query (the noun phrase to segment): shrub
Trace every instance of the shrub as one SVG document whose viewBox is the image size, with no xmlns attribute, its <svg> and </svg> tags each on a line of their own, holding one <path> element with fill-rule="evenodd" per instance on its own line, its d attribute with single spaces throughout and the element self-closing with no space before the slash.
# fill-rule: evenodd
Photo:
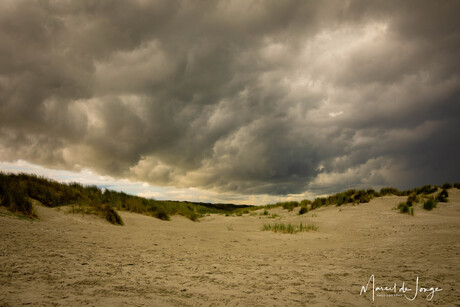
<svg viewBox="0 0 460 307">
<path fill-rule="evenodd" d="M 401 196 L 402 192 L 395 188 L 391 187 L 386 187 L 388 188 L 382 188 L 380 191 L 379 195 L 381 196 L 392 195 Z"/>
<path fill-rule="evenodd" d="M 418 202 L 418 197 L 416 193 L 412 193 L 408 196 L 408 200 L 406 200 L 412 202 L 410 203 Z"/>
<path fill-rule="evenodd" d="M 439 202 L 444 202 L 444 203 L 448 202 L 448 194 L 447 190 L 443 189 L 436 197 L 436 201 Z"/>
<path fill-rule="evenodd" d="M 410 215 L 414 215 L 414 209 L 413 204 L 418 201 L 418 198 L 416 194 L 415 193 L 411 193 L 408 197 L 406 202 L 402 202 L 396 207 L 399 209 L 400 213 L 407 213 Z"/>
<path fill-rule="evenodd" d="M 193 212 L 187 217 L 191 220 L 195 222 L 198 221 L 198 220 L 200 216 L 201 215 L 196 214 L 198 213 Z M 168 215 L 168 219 L 169 221 L 169 217 Z"/>
<path fill-rule="evenodd" d="M 373 194 L 368 192 L 370 190 L 366 191 L 364 190 L 360 190 L 354 195 L 353 196 L 353 200 L 359 203 L 368 203 L 371 199 L 373 196 Z"/>
<path fill-rule="evenodd" d="M 460 182 L 456 182 L 455 184 L 454 182 L 454 187 L 458 189 L 460 189 Z"/>
<path fill-rule="evenodd" d="M 328 203 L 327 199 L 323 197 L 318 197 L 320 198 L 317 198 L 312 202 L 311 207 L 312 211 L 314 209 L 316 209 L 327 204 L 329 204 Z"/>
<path fill-rule="evenodd" d="M 451 189 L 452 187 L 453 186 L 449 183 L 447 182 L 445 183 L 440 187 L 445 190 L 447 189 Z"/>
<path fill-rule="evenodd" d="M 160 210 L 157 211 L 153 213 L 154 217 L 155 217 L 162 220 L 169 221 L 170 219 L 170 218 L 166 211 L 160 209 Z"/>
<path fill-rule="evenodd" d="M 431 194 L 436 192 L 438 187 L 430 185 L 426 185 L 420 188 L 415 189 L 416 194 Z"/>
<path fill-rule="evenodd" d="M 295 207 L 299 206 L 299 203 L 295 201 L 290 201 L 288 202 L 283 202 L 282 205 L 283 208 L 289 210 L 287 211 L 292 211 Z"/>
<path fill-rule="evenodd" d="M 124 224 L 121 217 L 119 215 L 114 209 L 107 205 L 102 205 L 102 207 L 101 207 L 104 218 L 109 222 L 116 225 L 122 225 Z"/>
<path fill-rule="evenodd" d="M 24 193 L 19 185 L 10 185 L 7 189 L 5 185 L 4 188 L 0 190 L 0 205 L 6 207 L 9 211 L 19 213 L 31 217 L 36 217 L 35 212 L 34 214 L 32 203 L 28 198 L 24 196 Z"/>
<path fill-rule="evenodd" d="M 431 199 L 426 200 L 423 205 L 423 208 L 426 210 L 433 210 L 431 209 L 436 208 L 437 204 L 436 201 L 430 198 Z"/>
<path fill-rule="evenodd" d="M 301 207 L 301 209 L 299 211 L 299 215 L 300 215 L 304 214 L 308 212 L 308 208 L 306 207 Z"/>
<path fill-rule="evenodd" d="M 405 202 L 403 202 L 399 204 L 397 208 L 400 210 L 400 213 L 408 213 L 409 211 L 409 205 Z"/>
</svg>

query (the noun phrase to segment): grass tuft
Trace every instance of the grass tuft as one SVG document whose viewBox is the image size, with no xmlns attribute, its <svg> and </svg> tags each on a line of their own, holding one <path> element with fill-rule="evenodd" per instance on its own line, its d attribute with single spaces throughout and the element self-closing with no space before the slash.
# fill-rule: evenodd
<svg viewBox="0 0 460 307">
<path fill-rule="evenodd" d="M 438 202 L 442 202 L 447 203 L 448 201 L 448 197 L 449 195 L 447 190 L 443 189 L 441 192 L 436 195 L 436 199 L 434 199 Z"/>
<path fill-rule="evenodd" d="M 434 199 L 430 198 L 428 199 L 424 202 L 423 207 L 426 210 L 433 210 L 431 209 L 436 208 L 437 204 L 437 203 Z"/>
<path fill-rule="evenodd" d="M 318 227 L 314 225 L 310 224 L 302 224 L 304 223 L 297 224 L 287 223 L 289 224 L 280 223 L 276 223 L 274 224 L 264 224 L 262 230 L 265 231 L 272 231 L 276 233 L 278 232 L 283 233 L 296 234 L 294 233 L 301 232 L 318 231 Z"/>
<path fill-rule="evenodd" d="M 108 205 L 105 204 L 101 206 L 101 211 L 103 216 L 106 220 L 112 224 L 117 225 L 124 225 L 124 224 L 121 217 L 120 216 L 115 210 Z"/>
<path fill-rule="evenodd" d="M 168 215 L 166 211 L 160 209 L 156 211 L 153 214 L 153 216 L 157 218 L 165 221 L 169 221 L 170 220 L 170 216 Z"/>
<path fill-rule="evenodd" d="M 308 212 L 308 207 L 301 207 L 301 209 L 299 211 L 299 215 L 300 215 L 304 214 Z"/>
</svg>

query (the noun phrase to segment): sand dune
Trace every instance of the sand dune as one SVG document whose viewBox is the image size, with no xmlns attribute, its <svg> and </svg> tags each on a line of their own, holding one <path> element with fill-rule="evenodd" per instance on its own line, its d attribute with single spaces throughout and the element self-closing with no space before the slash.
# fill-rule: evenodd
<svg viewBox="0 0 460 307">
<path fill-rule="evenodd" d="M 450 189 L 450 202 L 428 212 L 417 206 L 414 217 L 390 209 L 406 197 L 387 197 L 374 199 L 369 203 L 356 206 L 324 207 L 302 216 L 280 209 L 274 209 L 269 213 L 277 213 L 283 222 L 305 222 L 319 226 L 319 231 L 293 234 L 283 234 L 261 231 L 263 223 L 278 221 L 259 215 L 235 217 L 219 215 L 207 216 L 196 223 L 181 217 L 174 217 L 168 222 L 137 214 L 120 212 L 126 226 L 114 226 L 91 216 L 71 215 L 59 210 L 36 206 L 40 221 L 31 222 L 2 214 L 0 218 L 0 306 L 34 305 L 151 306 L 311 306 L 343 306 L 368 305 L 372 303 L 372 289 L 360 296 L 361 289 L 374 274 L 376 286 L 392 286 L 397 283 L 398 290 L 403 283 L 414 290 L 417 276 L 421 286 L 443 288 L 440 292 L 435 293 L 431 302 L 426 301 L 427 293 L 419 293 L 413 301 L 401 297 L 375 296 L 374 306 L 391 306 L 460 305 L 460 190 Z"/>
</svg>

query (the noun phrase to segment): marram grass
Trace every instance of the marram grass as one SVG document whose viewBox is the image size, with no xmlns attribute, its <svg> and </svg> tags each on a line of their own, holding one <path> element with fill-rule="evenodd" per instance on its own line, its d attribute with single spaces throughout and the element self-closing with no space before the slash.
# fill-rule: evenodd
<svg viewBox="0 0 460 307">
<path fill-rule="evenodd" d="M 281 223 L 276 223 L 274 224 L 264 224 L 262 230 L 265 231 L 270 231 L 284 233 L 294 234 L 298 232 L 302 232 L 317 231 L 318 227 L 314 225 L 310 224 L 305 224 L 301 223 L 297 224 L 287 223 L 289 224 Z"/>
</svg>

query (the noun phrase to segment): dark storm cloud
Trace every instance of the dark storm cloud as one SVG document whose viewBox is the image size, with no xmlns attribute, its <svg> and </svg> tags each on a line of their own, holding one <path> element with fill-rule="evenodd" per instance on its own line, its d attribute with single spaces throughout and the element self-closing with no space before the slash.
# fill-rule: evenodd
<svg viewBox="0 0 460 307">
<path fill-rule="evenodd" d="M 306 191 L 331 192 L 350 186 L 377 187 L 389 184 L 405 187 L 458 179 L 460 146 L 459 61 L 460 48 L 459 5 L 458 1 L 372 1 L 140 1 L 4 1 L 0 6 L 0 160 L 25 160 L 50 167 L 72 169 L 90 168 L 101 174 L 179 187 L 193 187 L 246 194 L 286 194 Z"/>
</svg>

